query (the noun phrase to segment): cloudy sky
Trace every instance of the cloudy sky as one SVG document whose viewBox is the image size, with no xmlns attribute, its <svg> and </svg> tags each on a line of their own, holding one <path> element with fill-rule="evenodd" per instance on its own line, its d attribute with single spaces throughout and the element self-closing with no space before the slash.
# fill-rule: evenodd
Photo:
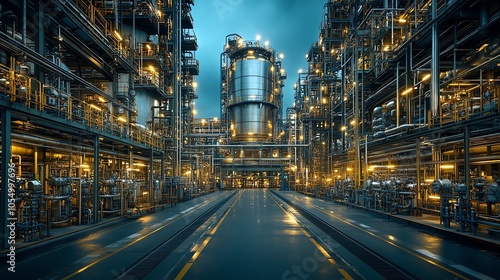
<svg viewBox="0 0 500 280">
<path fill-rule="evenodd" d="M 269 41 L 271 47 L 279 53 L 284 53 L 284 60 L 283 64 L 288 76 L 285 82 L 284 93 L 284 107 L 290 107 L 293 103 L 293 85 L 297 79 L 297 73 L 300 68 L 307 68 L 305 56 L 312 44 L 318 40 L 319 30 L 323 12 L 323 7 L 327 0 L 203 0 L 195 2 L 192 12 L 199 48 L 195 56 L 200 62 L 200 74 L 197 78 L 198 85 L 197 92 L 199 97 L 196 101 L 197 118 L 207 118 L 220 117 L 220 58 L 227 35 L 235 33 L 240 35 L 246 40 L 254 40 L 259 33 L 262 42 Z"/>
</svg>

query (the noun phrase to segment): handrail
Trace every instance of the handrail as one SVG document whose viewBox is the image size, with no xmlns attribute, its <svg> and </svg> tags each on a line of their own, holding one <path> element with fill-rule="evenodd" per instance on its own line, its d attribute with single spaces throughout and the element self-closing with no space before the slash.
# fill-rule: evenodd
<svg viewBox="0 0 500 280">
<path fill-rule="evenodd" d="M 54 117 L 63 119 L 92 128 L 99 132 L 106 133 L 136 142 L 155 149 L 163 150 L 164 146 L 160 136 L 153 133 L 143 128 L 127 122 L 119 116 L 112 115 L 107 109 L 95 104 L 74 98 L 71 94 L 51 86 L 43 84 L 39 81 L 21 73 L 5 67 L 0 66 L 0 94 L 4 94 L 10 96 L 10 101 L 20 104 L 24 107 L 47 113 Z"/>
</svg>

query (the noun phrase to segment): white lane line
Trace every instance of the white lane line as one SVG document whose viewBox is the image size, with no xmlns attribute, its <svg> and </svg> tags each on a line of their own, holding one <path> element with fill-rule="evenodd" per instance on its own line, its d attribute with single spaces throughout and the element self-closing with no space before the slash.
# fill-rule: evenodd
<svg viewBox="0 0 500 280">
<path fill-rule="evenodd" d="M 140 233 L 135 233 L 113 243 L 106 246 L 105 248 L 115 248 L 120 246 L 125 243 L 130 241 L 130 240 L 135 238 L 141 235 Z"/>
<path fill-rule="evenodd" d="M 155 229 L 163 225 L 163 223 L 157 223 L 151 226 L 150 225 L 150 229 Z"/>
<path fill-rule="evenodd" d="M 415 251 L 417 251 L 426 256 L 444 263 L 456 269 L 466 273 L 479 279 L 484 279 L 493 280 L 495 279 L 469 268 L 462 265 L 458 265 L 458 264 L 454 265 L 450 264 L 450 262 L 444 259 L 444 258 L 429 251 L 424 249 L 418 249 Z"/>
<path fill-rule="evenodd" d="M 199 205 L 196 205 L 184 210 L 184 211 L 179 212 L 183 214 L 184 214 L 190 211 L 191 211 L 201 205 L 202 204 L 197 204 Z"/>
<path fill-rule="evenodd" d="M 176 214 L 162 221 L 163 222 L 171 221 L 172 220 L 179 216 L 179 214 Z"/>
<path fill-rule="evenodd" d="M 344 219 L 347 221 L 351 223 L 356 224 L 357 222 L 357 221 L 350 219 Z"/>
<path fill-rule="evenodd" d="M 364 228 L 370 228 L 370 226 L 360 223 L 358 225 Z"/>
<path fill-rule="evenodd" d="M 416 251 L 424 255 L 436 260 L 443 262 L 445 262 L 445 261 L 442 257 L 431 252 L 427 250 L 423 249 L 417 249 Z"/>
<path fill-rule="evenodd" d="M 73 262 L 72 264 L 84 264 L 90 262 L 91 260 L 96 258 L 100 256 L 101 255 L 88 255 L 84 257 L 82 257 L 82 258 L 78 260 Z"/>
<path fill-rule="evenodd" d="M 489 280 L 493 280 L 495 279 L 476 271 L 462 265 L 450 265 L 453 267 L 466 273 L 479 279 L 483 279 L 483 280 L 487 279 Z"/>
</svg>

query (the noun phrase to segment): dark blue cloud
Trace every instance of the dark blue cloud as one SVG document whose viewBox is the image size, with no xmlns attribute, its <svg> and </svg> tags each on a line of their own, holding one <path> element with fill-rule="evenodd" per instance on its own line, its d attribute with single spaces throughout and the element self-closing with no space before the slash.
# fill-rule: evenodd
<svg viewBox="0 0 500 280">
<path fill-rule="evenodd" d="M 223 50 L 226 36 L 233 33 L 240 34 L 244 39 L 255 40 L 257 34 L 261 35 L 261 41 L 269 41 L 271 46 L 278 52 L 285 54 L 284 67 L 288 74 L 288 78 L 285 82 L 284 95 L 284 107 L 290 107 L 293 102 L 293 85 L 296 81 L 298 69 L 307 67 L 305 56 L 312 44 L 318 40 L 319 31 L 325 0 L 206 0 L 196 1 L 192 13 L 195 24 L 195 29 L 198 39 L 199 49 L 195 55 L 200 62 L 200 75 L 197 79 L 199 85 L 197 91 L 199 97 L 196 101 L 197 117 L 209 118 L 214 117 L 219 117 L 220 111 L 219 101 L 220 97 L 220 55 Z"/>
</svg>

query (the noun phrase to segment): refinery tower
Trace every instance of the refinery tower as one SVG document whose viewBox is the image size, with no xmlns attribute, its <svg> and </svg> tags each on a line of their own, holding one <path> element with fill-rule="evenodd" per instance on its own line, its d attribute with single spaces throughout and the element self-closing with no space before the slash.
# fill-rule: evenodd
<svg viewBox="0 0 500 280">
<path fill-rule="evenodd" d="M 281 137 L 283 133 L 282 120 L 283 96 L 282 91 L 286 74 L 282 66 L 283 55 L 278 53 L 265 42 L 261 42 L 259 37 L 256 41 L 247 41 L 237 34 L 231 34 L 226 37 L 223 53 L 221 55 L 221 121 L 226 138 L 221 141 L 225 148 L 220 150 L 223 157 L 222 168 L 225 185 L 236 187 L 275 187 L 282 186 L 286 180 L 285 169 L 289 160 L 289 155 Z"/>
</svg>

